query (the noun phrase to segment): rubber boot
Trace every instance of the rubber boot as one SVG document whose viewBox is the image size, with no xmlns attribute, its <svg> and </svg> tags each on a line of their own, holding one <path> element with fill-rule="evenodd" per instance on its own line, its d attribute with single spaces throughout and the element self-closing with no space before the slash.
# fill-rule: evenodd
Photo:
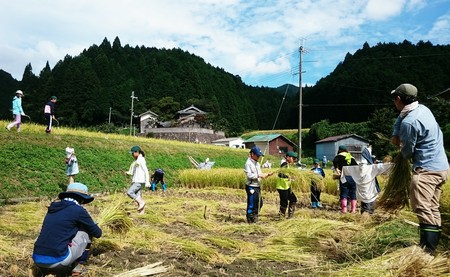
<svg viewBox="0 0 450 277">
<path fill-rule="evenodd" d="M 4 128 L 7 129 L 9 132 L 14 125 L 16 125 L 14 123 L 10 123 Z"/>
<path fill-rule="evenodd" d="M 155 191 L 156 189 L 156 185 L 157 184 L 153 183 L 151 185 L 151 191 Z"/>
<path fill-rule="evenodd" d="M 162 187 L 163 192 L 166 192 L 167 188 L 166 184 L 164 183 L 163 182 Z"/>
<path fill-rule="evenodd" d="M 358 200 L 351 200 L 351 213 L 356 213 L 357 201 Z"/>
<path fill-rule="evenodd" d="M 138 204 L 138 209 L 137 209 L 140 214 L 143 214 L 144 212 L 146 203 L 145 202 L 141 197 L 142 196 L 139 196 L 135 199 Z"/>
<path fill-rule="evenodd" d="M 432 255 L 434 255 L 436 249 L 440 238 L 441 233 L 441 229 L 436 225 L 431 225 L 420 223 L 419 227 L 420 233 L 420 246 L 425 249 L 424 250 Z"/>
<path fill-rule="evenodd" d="M 317 202 L 311 202 L 311 208 L 315 209 L 316 207 L 317 209 Z"/>
<path fill-rule="evenodd" d="M 294 203 L 290 202 L 288 208 L 288 218 L 292 218 L 294 214 L 296 205 L 296 203 Z"/>
<path fill-rule="evenodd" d="M 341 212 L 343 213 L 347 213 L 347 199 L 345 198 L 343 199 L 341 199 Z"/>
</svg>

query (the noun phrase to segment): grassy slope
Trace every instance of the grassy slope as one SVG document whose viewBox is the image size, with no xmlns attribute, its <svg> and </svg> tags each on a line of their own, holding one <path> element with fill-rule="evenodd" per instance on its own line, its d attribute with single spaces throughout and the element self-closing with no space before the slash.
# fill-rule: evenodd
<svg viewBox="0 0 450 277">
<path fill-rule="evenodd" d="M 139 145 L 146 153 L 146 159 L 150 172 L 160 166 L 166 171 L 166 181 L 169 185 L 173 185 L 178 169 L 193 168 L 188 158 L 189 155 L 198 161 L 204 161 L 208 156 L 211 161 L 215 161 L 215 167 L 242 168 L 246 158 L 248 150 L 226 148 L 209 145 L 200 145 L 196 144 L 145 138 L 141 138 L 88 132 L 81 130 L 58 128 L 50 135 L 45 134 L 42 126 L 25 124 L 21 133 L 7 132 L 4 128 L 0 132 L 0 182 L 2 186 L 0 198 L 53 195 L 65 188 L 67 180 L 65 175 L 64 150 L 67 146 L 75 148 L 81 173 L 75 179 L 86 184 L 92 192 L 114 191 L 126 188 L 129 184 L 129 178 L 124 174 L 133 160 L 128 150 L 134 145 Z M 0 121 L 0 126 L 7 123 Z"/>
<path fill-rule="evenodd" d="M 245 276 L 279 276 L 281 271 L 287 276 L 447 276 L 450 261 L 446 256 L 430 259 L 410 246 L 418 241 L 417 228 L 406 223 L 402 219 L 416 221 L 414 214 L 406 210 L 395 216 L 384 214 L 380 212 L 369 218 L 360 215 L 340 214 L 332 208 L 316 211 L 307 208 L 309 194 L 300 188 L 298 194 L 299 207 L 293 220 L 276 220 L 278 197 L 276 192 L 263 192 L 265 201 L 259 224 L 251 225 L 245 224 L 245 192 L 241 189 L 232 189 L 235 185 L 223 184 L 228 188 L 210 187 L 206 184 L 193 186 L 187 182 L 184 186 L 171 187 L 167 194 L 143 192 L 148 206 L 144 216 L 136 215 L 134 204 L 123 194 L 100 196 L 91 204 L 86 207 L 97 221 L 101 222 L 102 212 L 114 206 L 133 221 L 131 228 L 126 234 L 116 234 L 104 226 L 104 236 L 94 243 L 96 255 L 89 261 L 90 276 L 107 276 L 160 261 L 170 268 L 163 276 Z M 70 146 L 76 149 L 82 171 L 77 179 L 88 184 L 91 191 L 123 191 L 130 182 L 124 174 L 132 160 L 128 152 L 131 145 L 140 144 L 145 151 L 151 168 L 160 166 L 167 170 L 169 183 L 173 185 L 181 169 L 192 168 L 187 154 L 200 161 L 208 157 L 219 167 L 234 168 L 229 171 L 239 174 L 248 152 L 242 150 L 149 139 L 91 133 L 79 130 L 58 129 L 51 135 L 45 135 L 42 126 L 25 125 L 22 134 L 0 130 L 0 197 L 19 197 L 41 195 L 54 196 L 66 186 L 64 148 Z M 9 206 L 0 206 L 0 276 L 29 276 L 31 266 L 30 255 L 34 241 L 39 231 L 48 201 L 42 201 Z M 441 201 L 444 217 L 449 218 L 450 196 L 445 192 Z M 329 207 L 336 203 L 336 196 L 325 193 L 322 201 Z M 440 243 L 440 253 L 448 248 L 448 239 Z M 195 172 L 187 177 L 195 178 Z M 445 268 L 441 274 L 437 269 Z"/>
</svg>

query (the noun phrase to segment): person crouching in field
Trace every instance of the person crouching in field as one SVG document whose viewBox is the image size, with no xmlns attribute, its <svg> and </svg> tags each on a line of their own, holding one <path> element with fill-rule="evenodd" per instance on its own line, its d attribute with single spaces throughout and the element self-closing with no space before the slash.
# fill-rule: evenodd
<svg viewBox="0 0 450 277">
<path fill-rule="evenodd" d="M 261 156 L 264 156 L 260 148 L 255 146 L 256 147 L 251 148 L 249 155 L 244 167 L 244 171 L 246 175 L 246 187 L 247 201 L 246 218 L 248 223 L 256 223 L 258 218 L 259 211 L 263 205 L 260 189 L 261 189 L 260 181 L 272 175 L 272 172 L 266 174 L 262 173 L 261 166 L 258 160 Z"/>
<path fill-rule="evenodd" d="M 290 187 L 291 181 L 291 177 L 282 172 L 279 172 L 276 187 L 279 194 L 280 200 L 279 216 L 280 218 L 285 216 L 287 209 L 288 211 L 288 218 L 292 217 L 294 213 L 296 204 L 298 199 Z M 294 163 L 298 156 L 296 152 L 288 151 L 285 156 L 284 161 L 281 165 L 280 168 L 287 168 Z"/>
<path fill-rule="evenodd" d="M 166 190 L 166 185 L 164 180 L 164 176 L 165 172 L 160 168 L 159 168 L 155 170 L 151 177 L 152 178 L 151 189 L 153 191 L 157 190 L 156 189 L 156 185 L 161 182 L 161 186 L 164 193 Z"/>
<path fill-rule="evenodd" d="M 68 177 L 68 184 L 74 183 L 74 181 L 75 175 L 79 173 L 77 158 L 75 155 L 74 148 L 67 147 L 65 150 L 66 157 L 65 161 L 66 165 L 66 174 Z"/>
<path fill-rule="evenodd" d="M 59 275 L 71 272 L 73 276 L 79 276 L 81 272 L 85 270 L 84 266 L 87 261 L 92 237 L 99 238 L 102 236 L 102 231 L 94 221 L 86 210 L 81 206 L 93 201 L 94 197 L 88 194 L 88 190 L 87 186 L 81 183 L 73 183 L 68 186 L 66 191 L 60 193 L 58 197 L 60 201 L 52 202 L 44 219 L 41 231 L 35 243 L 32 257 L 39 273 L 43 276 L 51 273 Z"/>
<path fill-rule="evenodd" d="M 131 198 L 135 200 L 138 206 L 137 210 L 140 214 L 144 213 L 145 206 L 145 202 L 142 198 L 141 191 L 143 186 L 150 187 L 150 178 L 148 169 L 146 164 L 145 155 L 144 151 L 138 146 L 133 146 L 130 151 L 130 152 L 135 160 L 130 166 L 129 170 L 125 173 L 132 176 L 132 183 L 130 187 L 127 192 L 127 195 Z"/>
</svg>

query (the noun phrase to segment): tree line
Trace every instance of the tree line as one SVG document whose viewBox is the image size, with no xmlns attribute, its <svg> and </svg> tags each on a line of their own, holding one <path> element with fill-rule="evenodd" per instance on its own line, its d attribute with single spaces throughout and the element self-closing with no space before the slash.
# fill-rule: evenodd
<svg viewBox="0 0 450 277">
<path fill-rule="evenodd" d="M 65 126 L 82 127 L 92 127 L 104 125 L 110 120 L 116 127 L 128 126 L 130 120 L 131 94 L 133 90 L 139 101 L 134 102 L 134 115 L 150 110 L 158 114 L 162 120 L 171 120 L 178 110 L 193 105 L 209 113 L 206 120 L 217 130 L 224 130 L 228 136 L 235 136 L 251 130 L 298 129 L 298 88 L 294 85 L 285 85 L 275 88 L 250 86 L 245 84 L 238 75 L 231 74 L 206 62 L 201 58 L 181 49 L 158 49 L 153 47 L 122 45 L 117 36 L 112 44 L 105 38 L 100 45 L 93 45 L 76 56 L 67 55 L 52 68 L 48 64 L 35 76 L 31 63 L 26 66 L 21 81 L 14 80 L 9 73 L 0 69 L 0 118 L 10 119 L 11 100 L 17 88 L 26 92 L 23 104 L 24 110 L 35 121 L 42 121 L 44 103 L 53 95 L 58 96 L 57 115 Z M 449 128 L 445 125 L 450 122 L 449 101 L 431 96 L 450 87 L 450 45 L 436 45 L 421 41 L 416 44 L 405 41 L 401 43 L 379 43 L 372 47 L 365 42 L 361 49 L 352 54 L 348 53 L 343 62 L 339 63 L 331 74 L 321 79 L 313 86 L 306 86 L 303 90 L 302 127 L 312 129 L 305 136 L 305 147 L 313 151 L 315 142 L 327 136 L 348 133 L 356 133 L 379 143 L 381 152 L 390 150 L 383 143 L 384 137 L 388 136 L 391 129 L 389 125 L 396 115 L 389 92 L 402 83 L 413 83 L 419 90 L 419 101 L 429 106 L 445 132 Z M 137 117 L 134 123 L 138 125 Z"/>
</svg>

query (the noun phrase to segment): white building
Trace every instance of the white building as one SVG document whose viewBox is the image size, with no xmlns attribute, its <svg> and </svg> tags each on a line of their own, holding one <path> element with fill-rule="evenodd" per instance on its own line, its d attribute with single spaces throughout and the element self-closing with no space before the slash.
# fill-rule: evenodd
<svg viewBox="0 0 450 277">
<path fill-rule="evenodd" d="M 211 144 L 219 146 L 224 146 L 232 148 L 245 148 L 244 140 L 242 138 L 238 137 L 232 137 L 228 138 L 218 139 L 211 142 Z"/>
</svg>

